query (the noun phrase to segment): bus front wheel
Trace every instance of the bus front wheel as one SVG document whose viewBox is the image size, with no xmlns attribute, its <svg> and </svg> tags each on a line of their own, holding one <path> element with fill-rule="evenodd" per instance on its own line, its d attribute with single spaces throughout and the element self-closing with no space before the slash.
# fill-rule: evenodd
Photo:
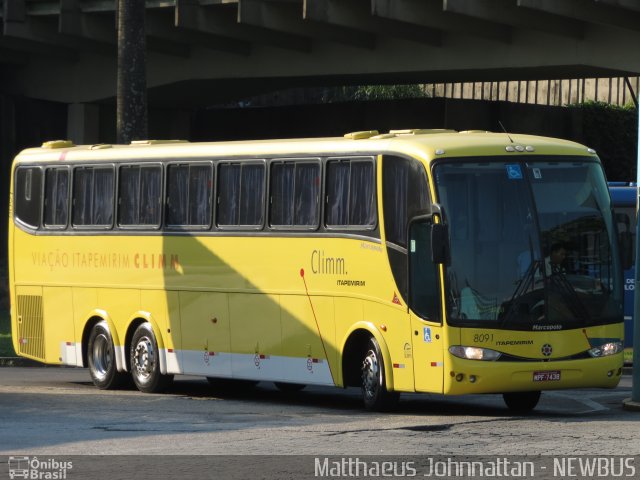
<svg viewBox="0 0 640 480">
<path fill-rule="evenodd" d="M 101 389 L 114 389 L 122 386 L 125 382 L 127 374 L 117 371 L 115 356 L 115 349 L 107 322 L 103 320 L 94 325 L 91 331 L 88 342 L 88 353 L 87 357 L 89 370 L 92 380 L 95 386 Z"/>
<path fill-rule="evenodd" d="M 516 392 L 504 393 L 503 396 L 504 401 L 508 408 L 515 413 L 527 413 L 533 410 L 537 405 L 541 395 L 541 391 L 532 391 L 528 392 Z"/>
<path fill-rule="evenodd" d="M 367 345 L 361 367 L 361 387 L 365 408 L 369 410 L 386 411 L 394 407 L 399 399 L 399 393 L 388 391 L 386 387 L 386 378 L 383 357 L 378 342 L 372 336 Z"/>
<path fill-rule="evenodd" d="M 147 393 L 156 393 L 166 390 L 170 385 L 173 379 L 173 375 L 163 375 L 160 371 L 159 351 L 156 339 L 150 324 L 148 323 L 143 323 L 134 332 L 130 348 L 130 364 L 132 377 L 137 388 L 141 391 Z"/>
</svg>

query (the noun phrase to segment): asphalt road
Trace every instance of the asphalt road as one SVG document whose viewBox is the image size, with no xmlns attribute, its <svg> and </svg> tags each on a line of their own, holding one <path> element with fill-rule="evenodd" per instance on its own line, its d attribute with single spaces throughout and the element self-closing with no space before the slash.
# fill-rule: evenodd
<svg viewBox="0 0 640 480">
<path fill-rule="evenodd" d="M 624 375 L 618 388 L 611 390 L 571 390 L 545 393 L 533 415 L 515 417 L 504 406 L 500 395 L 449 397 L 433 395 L 404 395 L 396 412 L 383 414 L 364 412 L 357 389 L 309 388 L 294 394 L 284 394 L 265 382 L 252 390 L 231 393 L 213 390 L 203 378 L 178 377 L 169 393 L 150 395 L 131 390 L 101 391 L 91 385 L 88 370 L 71 368 L 28 368 L 0 367 L 0 455 L 154 454 L 159 455 L 295 454 L 306 455 L 588 455 L 640 455 L 640 413 L 622 410 L 622 400 L 631 396 L 631 378 Z"/>
</svg>

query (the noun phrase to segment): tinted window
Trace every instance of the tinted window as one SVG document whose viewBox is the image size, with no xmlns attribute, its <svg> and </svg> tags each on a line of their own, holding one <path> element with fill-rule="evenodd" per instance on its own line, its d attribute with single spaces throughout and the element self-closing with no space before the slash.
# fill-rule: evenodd
<svg viewBox="0 0 640 480">
<path fill-rule="evenodd" d="M 74 169 L 73 202 L 73 224 L 77 226 L 111 226 L 113 222 L 114 172 L 111 167 L 82 167 Z"/>
<path fill-rule="evenodd" d="M 383 186 L 384 208 L 384 221 L 387 241 L 403 247 L 407 247 L 407 229 L 408 221 L 420 212 L 425 212 L 430 204 L 430 200 L 428 182 L 425 170 L 418 161 L 397 157 L 385 156 L 383 162 Z"/>
<path fill-rule="evenodd" d="M 67 168 L 52 168 L 46 170 L 45 180 L 44 225 L 51 227 L 62 227 L 66 226 L 68 217 L 68 200 L 69 172 Z"/>
<path fill-rule="evenodd" d="M 120 169 L 119 208 L 119 224 L 124 226 L 133 225 L 147 225 L 156 226 L 160 224 L 161 202 L 161 178 L 162 174 L 161 166 L 125 166 Z"/>
<path fill-rule="evenodd" d="M 434 321 L 440 321 L 439 271 L 438 266 L 431 261 L 431 224 L 426 222 L 412 223 L 410 255 L 410 307 L 422 318 Z"/>
<path fill-rule="evenodd" d="M 167 224 L 171 226 L 210 226 L 211 213 L 212 168 L 210 164 L 189 164 L 185 165 L 170 165 L 168 169 L 167 196 Z"/>
<path fill-rule="evenodd" d="M 327 163 L 326 187 L 327 195 L 327 202 L 326 223 L 330 226 L 355 226 L 370 227 L 374 225 L 376 218 L 375 195 L 375 184 L 374 163 L 368 159 L 348 159 L 346 160 L 332 160 Z"/>
<path fill-rule="evenodd" d="M 15 214 L 18 219 L 25 224 L 36 228 L 39 227 L 41 215 L 42 185 L 42 171 L 36 167 L 23 167 L 17 169 L 16 174 L 15 197 Z"/>
<path fill-rule="evenodd" d="M 263 224 L 264 187 L 265 169 L 264 164 L 250 164 L 228 163 L 220 165 L 218 177 L 218 201 L 217 224 L 223 226 L 258 226 Z"/>
<path fill-rule="evenodd" d="M 299 162 L 278 162 L 271 165 L 271 209 L 270 224 L 276 226 L 317 226 L 318 222 L 319 191 L 320 179 L 320 167 L 319 163 Z"/>
</svg>

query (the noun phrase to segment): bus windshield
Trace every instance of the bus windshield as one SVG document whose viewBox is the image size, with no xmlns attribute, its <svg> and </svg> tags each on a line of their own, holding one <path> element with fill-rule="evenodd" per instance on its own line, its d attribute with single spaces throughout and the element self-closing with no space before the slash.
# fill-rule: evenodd
<svg viewBox="0 0 640 480">
<path fill-rule="evenodd" d="M 447 317 L 450 324 L 459 326 L 501 328 L 520 330 L 558 330 L 618 322 L 622 319 L 622 277 L 607 185 L 600 164 L 575 157 L 568 162 L 567 158 L 538 157 L 535 161 L 516 159 L 508 161 L 479 162 L 472 159 L 438 164 L 435 169 L 438 198 L 444 209 L 450 230 L 451 263 L 446 269 Z"/>
</svg>

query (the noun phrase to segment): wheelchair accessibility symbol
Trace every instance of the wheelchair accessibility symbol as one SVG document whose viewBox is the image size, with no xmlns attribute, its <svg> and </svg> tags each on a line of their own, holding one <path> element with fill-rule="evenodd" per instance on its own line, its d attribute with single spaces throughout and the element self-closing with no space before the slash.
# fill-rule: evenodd
<svg viewBox="0 0 640 480">
<path fill-rule="evenodd" d="M 508 164 L 504 167 L 506 167 L 508 178 L 513 180 L 514 179 L 522 179 L 523 177 L 521 166 L 518 164 Z"/>
<path fill-rule="evenodd" d="M 423 339 L 425 343 L 430 343 L 432 342 L 431 329 L 430 327 L 424 327 L 423 330 Z"/>
</svg>

